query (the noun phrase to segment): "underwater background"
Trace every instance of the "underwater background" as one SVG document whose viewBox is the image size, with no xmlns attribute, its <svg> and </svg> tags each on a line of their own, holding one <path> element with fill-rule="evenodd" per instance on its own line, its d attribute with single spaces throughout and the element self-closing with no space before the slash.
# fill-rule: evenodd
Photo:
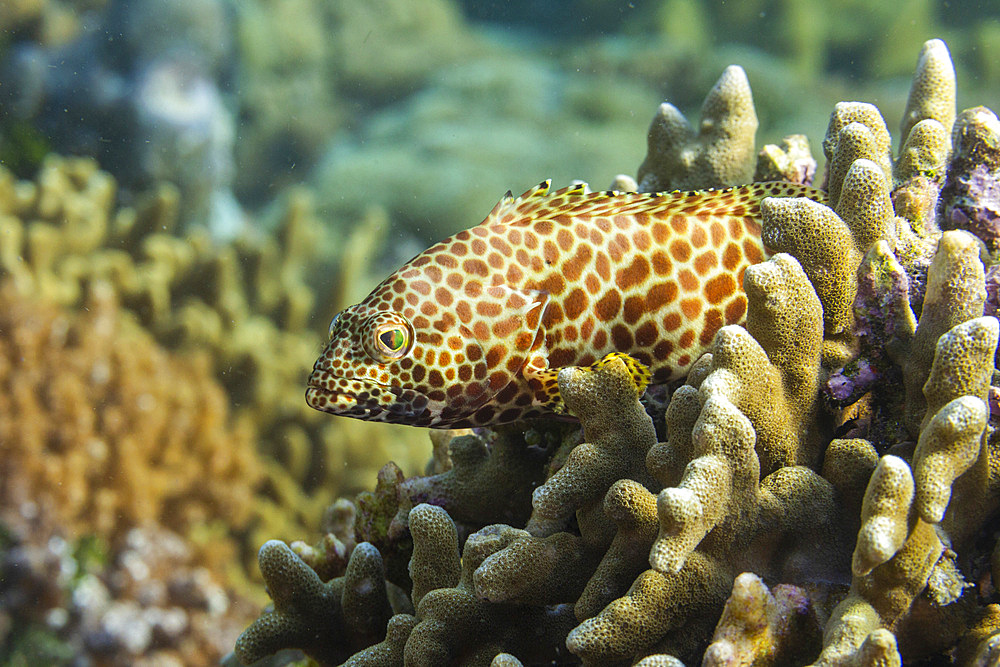
<svg viewBox="0 0 1000 667">
<path fill-rule="evenodd" d="M 1 0 L 0 22 L 0 665 L 195 665 L 219 663 L 268 600 L 256 560 L 266 540 L 307 541 L 350 532 L 355 510 L 336 500 L 374 489 L 380 468 L 393 460 L 407 477 L 424 473 L 434 446 L 426 430 L 336 418 L 309 409 L 303 400 L 306 377 L 323 345 L 331 315 L 362 298 L 383 277 L 434 241 L 480 222 L 505 191 L 522 192 L 548 177 L 559 187 L 580 179 L 601 190 L 642 163 L 650 120 L 664 99 L 695 120 L 702 100 L 727 65 L 741 64 L 751 84 L 758 118 L 757 147 L 802 132 L 818 155 L 833 105 L 845 99 L 877 104 L 893 132 L 904 110 L 918 52 L 931 37 L 947 41 L 958 79 L 958 110 L 978 104 L 1000 109 L 1000 3 L 933 0 L 666 1 L 249 0 Z M 324 580 L 342 573 L 352 546 L 330 541 Z"/>
</svg>

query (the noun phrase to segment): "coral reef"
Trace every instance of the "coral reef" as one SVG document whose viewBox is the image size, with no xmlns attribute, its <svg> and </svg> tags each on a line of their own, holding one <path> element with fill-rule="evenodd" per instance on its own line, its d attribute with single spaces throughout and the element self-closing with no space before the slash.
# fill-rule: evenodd
<svg viewBox="0 0 1000 667">
<path fill-rule="evenodd" d="M 185 535 L 194 527 L 224 516 L 236 531 L 248 526 L 252 499 L 263 473 L 255 453 L 251 429 L 230 419 L 225 395 L 202 359 L 185 359 L 159 348 L 146 333 L 123 320 L 112 289 L 105 283 L 92 283 L 83 313 L 71 317 L 53 307 L 35 303 L 7 282 L 0 291 L 0 379 L 3 389 L 0 399 L 0 498 L 4 507 L 38 506 L 49 512 L 72 537 L 92 533 L 114 542 L 134 525 L 159 524 Z"/>
<path fill-rule="evenodd" d="M 202 547 L 165 528 L 152 525 L 130 528 L 112 542 L 92 535 L 73 537 L 62 531 L 63 519 L 55 515 L 48 504 L 27 502 L 15 507 L 5 504 L 0 513 L 0 661 L 4 664 L 61 665 L 82 661 L 110 665 L 149 664 L 213 664 L 228 652 L 241 627 L 252 617 L 254 605 L 231 590 L 216 560 L 231 567 L 233 554 L 217 536 L 210 548 L 219 553 L 206 556 Z"/>
<path fill-rule="evenodd" d="M 892 158 L 890 136 L 878 108 L 857 102 L 836 105 L 823 144 L 829 205 L 803 199 L 766 199 L 762 205 L 764 242 L 776 254 L 745 272 L 746 325 L 723 327 L 667 403 L 651 392 L 644 405 L 623 363 L 560 372 L 559 390 L 580 428 L 545 425 L 439 436 L 429 476 L 410 478 L 387 466 L 375 494 L 359 496 L 355 535 L 374 544 L 386 559 L 385 578 L 411 593 L 416 610 L 400 612 L 387 623 L 385 640 L 356 654 L 347 664 L 568 664 L 602 665 L 755 664 L 874 665 L 932 658 L 955 650 L 967 664 L 986 664 L 996 656 L 996 588 L 987 562 L 998 562 L 991 525 L 997 511 L 996 368 L 998 326 L 987 285 L 993 281 L 990 224 L 952 224 L 989 215 L 994 197 L 995 116 L 981 108 L 955 115 L 955 77 L 946 45 L 933 39 L 922 50 L 903 117 L 899 154 Z M 635 183 L 642 187 L 718 185 L 752 169 L 753 119 L 746 83 L 730 68 L 706 101 L 699 135 L 669 106 L 653 121 L 647 158 Z M 811 179 L 810 157 L 797 139 L 763 150 L 757 168 L 798 183 Z M 284 548 L 298 593 L 283 589 L 275 600 L 279 611 L 314 598 L 319 583 L 305 563 Z M 270 648 L 302 646 L 300 621 L 279 618 Z M 317 624 L 340 607 L 327 605 L 302 622 Z M 336 635 L 352 636 L 344 620 Z M 335 643 L 311 650 L 322 657 Z"/>
<path fill-rule="evenodd" d="M 291 537 L 318 529 L 336 531 L 337 512 L 321 522 L 322 511 L 337 495 L 366 487 L 386 458 L 397 458 L 413 471 L 426 448 L 413 444 L 415 432 L 391 437 L 320 420 L 301 400 L 300 373 L 323 336 L 311 327 L 317 297 L 304 278 L 319 265 L 315 223 L 307 194 L 291 192 L 272 237 L 247 236 L 230 243 L 214 242 L 204 230 L 178 234 L 177 190 L 164 184 L 134 206 L 118 206 L 116 182 L 91 160 L 49 157 L 34 181 L 24 181 L 0 167 L 0 378 L 5 389 L 0 402 L 0 523 L 8 527 L 44 514 L 47 523 L 25 539 L 42 550 L 47 541 L 97 540 L 115 559 L 136 529 L 182 543 L 186 552 L 148 575 L 150 591 L 170 584 L 170 567 L 199 569 L 190 586 L 212 583 L 234 604 L 233 590 L 260 597 L 252 554 L 266 536 Z M 215 661 L 250 617 L 249 604 L 232 611 L 182 609 L 187 603 L 137 592 L 113 590 L 92 605 L 73 606 L 74 582 L 52 581 L 51 595 L 14 604 L 37 585 L 30 577 L 9 580 L 0 604 L 5 617 L 25 620 L 4 635 L 3 647 L 45 662 L 38 644 L 15 645 L 11 638 L 23 631 L 56 651 L 112 656 L 119 665 L 172 650 L 183 664 Z M 306 555 L 317 568 L 340 572 L 356 541 L 339 531 Z M 340 279 L 353 284 L 369 269 L 365 262 L 346 262 Z M 113 565 L 95 572 L 107 588 L 121 577 Z M 359 235 L 352 249 L 361 253 L 369 238 Z M 124 641 L 131 634 L 147 638 L 141 646 Z M 130 557 L 134 567 L 144 567 L 143 555 Z M 66 613 L 84 615 L 52 625 Z M 160 629 L 159 613 L 170 625 Z"/>
<path fill-rule="evenodd" d="M 267 478 L 264 496 L 253 504 L 262 530 L 249 542 L 253 544 L 274 535 L 291 537 L 302 532 L 291 528 L 289 511 L 298 511 L 304 525 L 315 526 L 322 509 L 337 496 L 364 488 L 387 458 L 398 458 L 409 470 L 418 465 L 405 452 L 423 450 L 406 429 L 379 436 L 370 428 L 324 421 L 301 401 L 301 369 L 308 364 L 323 335 L 311 327 L 314 310 L 330 308 L 305 281 L 310 274 L 326 266 L 308 193 L 292 191 L 277 221 L 275 236 L 245 236 L 232 243 L 214 243 L 202 229 L 178 234 L 177 191 L 167 185 L 157 189 L 135 207 L 115 207 L 116 183 L 90 160 L 49 157 L 34 182 L 16 180 L 9 171 L 0 169 L 0 272 L 22 292 L 39 300 L 73 308 L 83 307 L 88 286 L 99 283 L 132 319 L 170 349 L 200 355 L 208 376 L 215 377 L 226 390 L 217 401 L 228 402 L 248 441 L 255 441 Z M 346 261 L 339 282 L 353 285 L 367 269 L 367 265 Z M 348 247 L 369 244 L 366 236 L 358 236 Z"/>
<path fill-rule="evenodd" d="M 238 535 L 252 527 L 254 498 L 264 476 L 250 423 L 231 416 L 225 391 L 215 379 L 205 357 L 166 351 L 124 314 L 110 285 L 96 279 L 88 285 L 83 309 L 73 314 L 21 292 L 8 276 L 0 284 L 0 502 L 0 659 L 6 664 L 60 664 L 76 655 L 115 664 L 130 664 L 140 659 L 172 660 L 191 665 L 220 659 L 254 608 L 232 591 L 248 578 L 240 564 L 244 557 Z"/>
</svg>

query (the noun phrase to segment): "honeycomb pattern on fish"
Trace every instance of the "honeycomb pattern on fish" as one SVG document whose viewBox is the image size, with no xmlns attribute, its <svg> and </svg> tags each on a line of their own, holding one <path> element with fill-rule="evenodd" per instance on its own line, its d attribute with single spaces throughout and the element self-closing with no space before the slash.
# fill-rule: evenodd
<svg viewBox="0 0 1000 667">
<path fill-rule="evenodd" d="M 760 201 L 766 197 L 806 197 L 825 202 L 823 191 L 787 183 L 760 183 L 723 190 L 663 193 L 588 192 L 584 183 L 550 193 L 547 181 L 515 198 L 508 192 L 481 224 L 450 237 L 425 250 L 376 287 L 365 300 L 340 312 L 330 324 L 330 338 L 309 379 L 305 399 L 317 410 L 364 419 L 440 428 L 490 425 L 562 413 L 556 378 L 561 367 L 593 365 L 611 354 L 626 355 L 638 362 L 637 382 L 642 383 L 647 372 L 654 384 L 682 377 L 723 325 L 743 322 L 747 304 L 741 285 L 745 268 L 766 258 L 760 237 Z"/>
</svg>

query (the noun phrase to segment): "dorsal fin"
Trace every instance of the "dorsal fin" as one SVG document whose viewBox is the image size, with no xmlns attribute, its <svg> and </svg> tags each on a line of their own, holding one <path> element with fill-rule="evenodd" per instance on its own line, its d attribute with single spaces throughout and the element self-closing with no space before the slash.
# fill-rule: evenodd
<svg viewBox="0 0 1000 667">
<path fill-rule="evenodd" d="M 805 197 L 826 205 L 827 197 L 825 192 L 808 186 L 783 182 L 764 182 L 716 190 L 682 191 L 651 193 L 630 193 L 611 191 L 590 192 L 588 184 L 581 182 L 550 192 L 551 180 L 546 180 L 515 198 L 509 191 L 494 207 L 481 225 L 510 224 L 548 218 L 567 213 L 577 215 L 627 214 L 640 212 L 659 213 L 683 212 L 694 215 L 700 214 L 725 215 L 731 211 L 736 215 L 757 217 L 760 201 L 766 197 Z"/>
<path fill-rule="evenodd" d="M 517 215 L 516 209 L 523 202 L 536 198 L 540 199 L 545 197 L 548 193 L 551 186 L 551 179 L 546 179 L 534 187 L 528 190 L 515 199 L 512 193 L 509 189 L 482 222 L 481 225 L 490 225 L 503 222 L 508 213 L 513 213 L 515 218 Z"/>
</svg>

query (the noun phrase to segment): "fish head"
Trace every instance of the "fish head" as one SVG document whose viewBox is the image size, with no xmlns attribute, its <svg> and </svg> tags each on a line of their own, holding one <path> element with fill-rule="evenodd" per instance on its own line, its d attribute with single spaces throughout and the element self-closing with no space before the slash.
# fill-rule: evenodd
<svg viewBox="0 0 1000 667">
<path fill-rule="evenodd" d="M 433 322 L 424 317 L 414 317 L 418 325 L 401 312 L 359 304 L 345 309 L 331 320 L 328 341 L 309 378 L 305 399 L 310 406 L 324 412 L 366 420 L 428 426 L 447 427 L 467 416 L 491 398 L 486 357 L 481 345 L 455 317 Z"/>
<path fill-rule="evenodd" d="M 377 291 L 361 304 L 349 307 L 333 318 L 329 332 L 329 339 L 310 376 L 306 393 L 307 404 L 320 411 L 367 420 L 442 428 L 452 428 L 496 423 L 502 413 L 504 422 L 514 420 L 527 405 L 510 406 L 511 385 L 522 383 L 521 370 L 545 337 L 541 322 L 548 298 L 543 293 L 518 291 L 502 286 L 484 288 L 476 287 L 461 295 L 465 303 L 452 309 L 393 309 Z"/>
</svg>

